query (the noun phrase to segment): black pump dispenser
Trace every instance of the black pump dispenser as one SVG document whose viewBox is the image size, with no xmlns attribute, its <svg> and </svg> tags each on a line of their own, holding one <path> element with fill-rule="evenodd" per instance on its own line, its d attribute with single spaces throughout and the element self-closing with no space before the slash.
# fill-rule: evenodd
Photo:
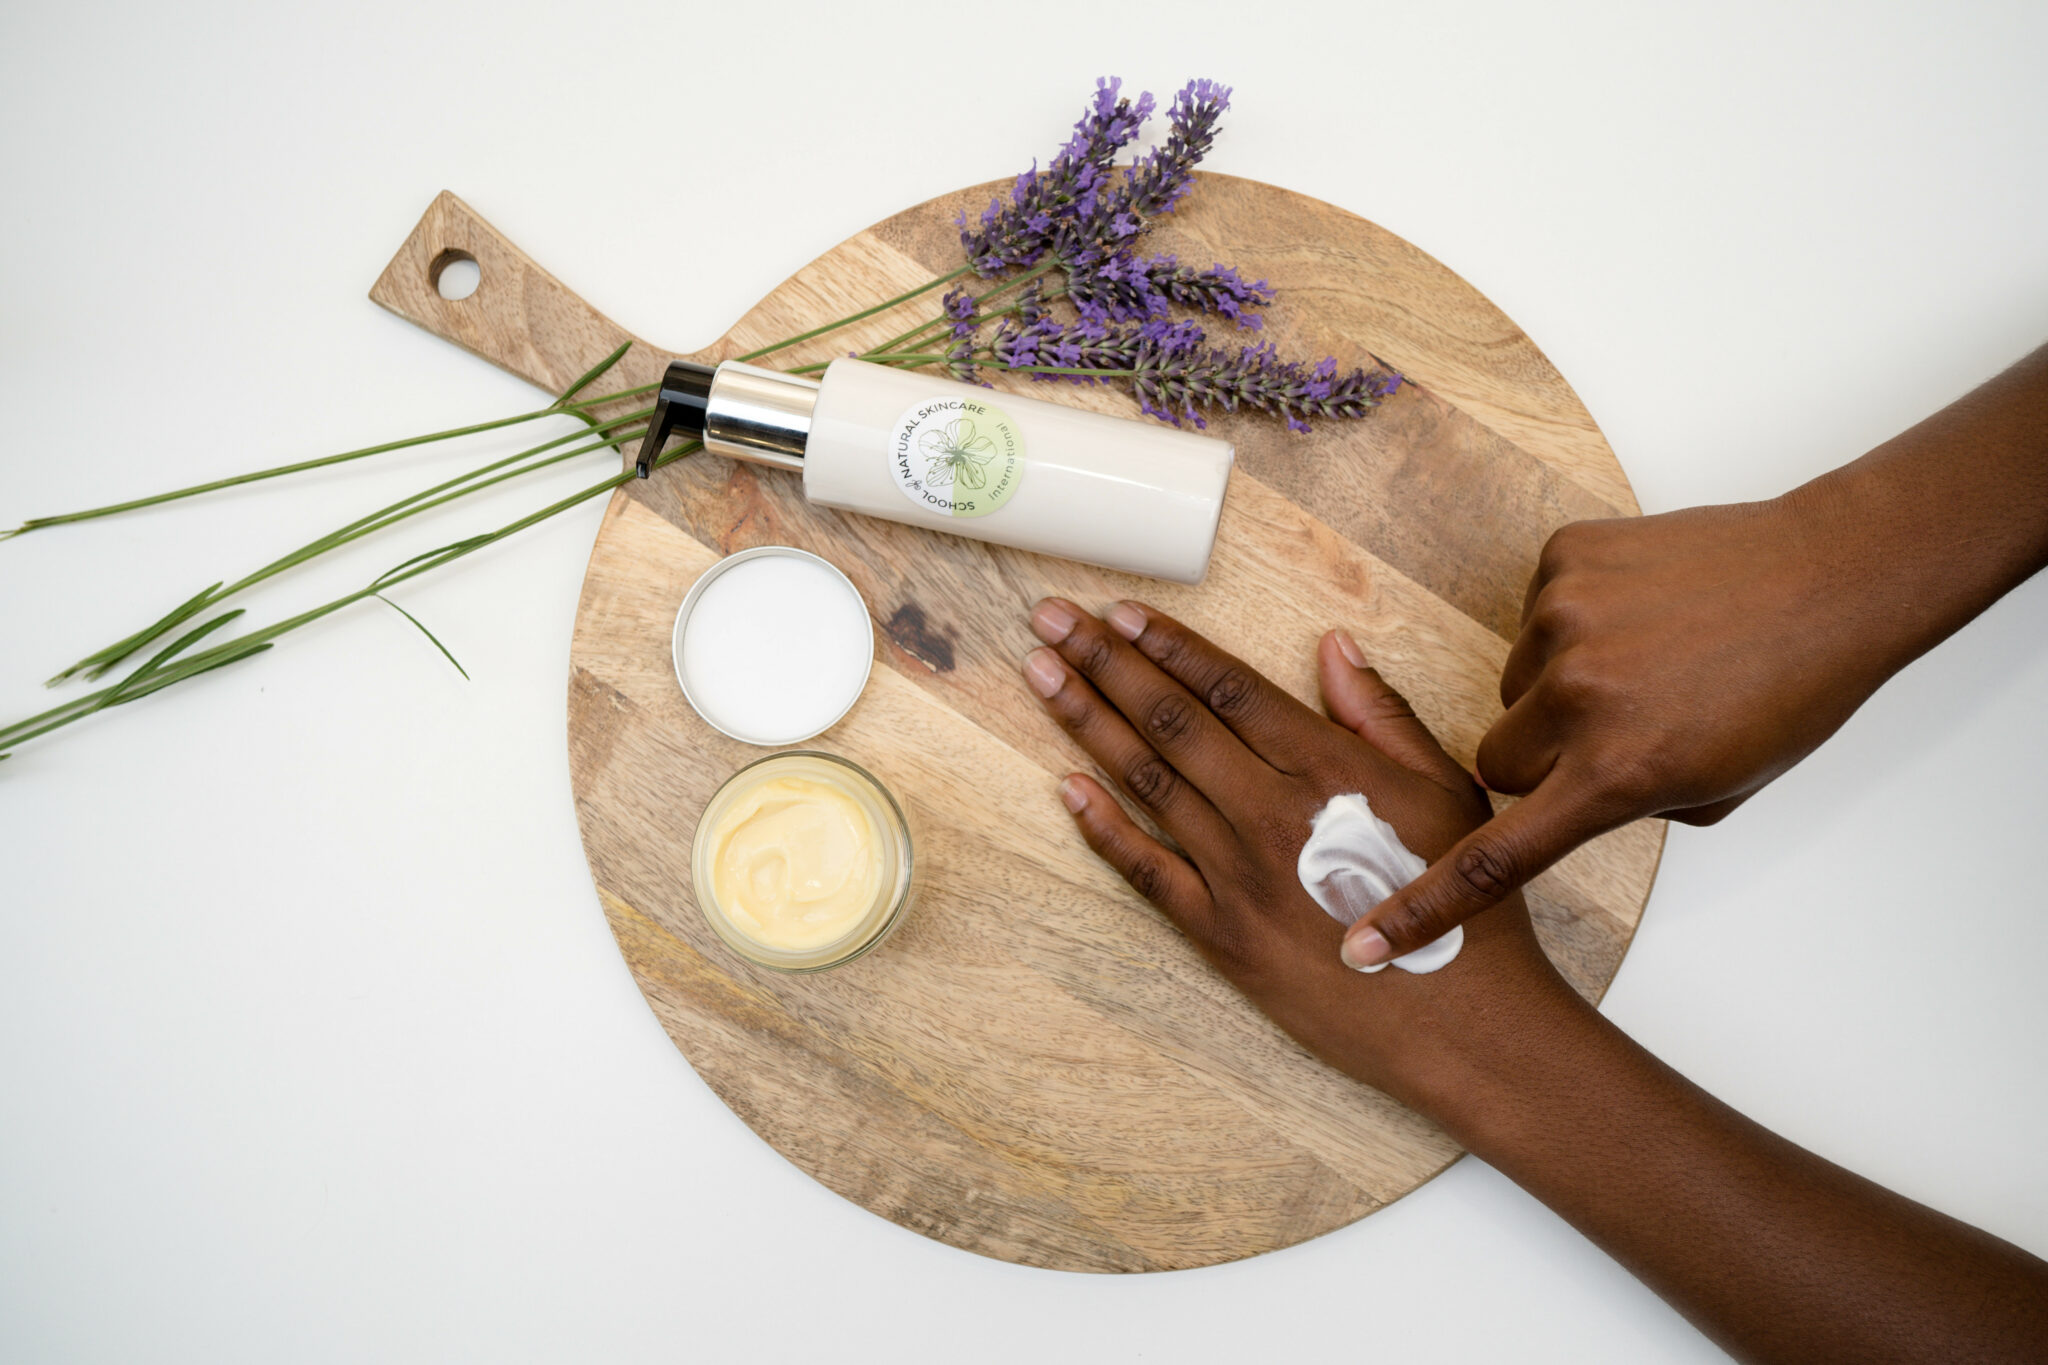
<svg viewBox="0 0 2048 1365">
<path fill-rule="evenodd" d="M 657 396 L 656 409 L 636 457 L 635 472 L 638 478 L 648 478 L 654 462 L 673 433 L 686 440 L 703 438 L 706 430 L 706 414 L 716 370 L 712 367 L 686 361 L 673 361 L 667 368 Z"/>
<path fill-rule="evenodd" d="M 687 361 L 674 361 L 666 368 L 653 415 L 634 463 L 637 477 L 647 478 L 672 433 L 686 440 L 701 440 L 707 453 L 798 471 L 803 470 L 812 413 L 821 392 L 821 380 L 761 368 L 737 361 L 725 361 L 713 367 Z"/>
</svg>

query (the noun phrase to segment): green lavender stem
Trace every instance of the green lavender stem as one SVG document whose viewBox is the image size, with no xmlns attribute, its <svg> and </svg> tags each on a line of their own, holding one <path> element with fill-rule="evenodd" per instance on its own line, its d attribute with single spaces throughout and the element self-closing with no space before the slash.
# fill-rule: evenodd
<svg viewBox="0 0 2048 1365">
<path fill-rule="evenodd" d="M 503 428 L 561 413 L 564 409 L 552 406 L 504 419 L 462 427 L 216 480 L 164 493 L 65 514 L 27 519 L 17 528 L 0 534 L 0 538 L 10 538 L 55 525 L 70 524 L 140 509 L 198 495 L 356 460 L 379 454 Z"/>
<path fill-rule="evenodd" d="M 949 326 L 953 319 L 943 317 L 927 321 L 863 353 L 861 358 L 872 360 L 880 353 L 892 352 L 899 346 L 924 343 L 928 339 L 926 334 Z M 980 296 L 980 303 L 984 304 L 1029 282 L 1044 275 L 1056 267 L 1057 262 L 1049 261 L 1009 279 Z"/>
<path fill-rule="evenodd" d="M 51 686 L 82 673 L 90 679 L 100 678 L 138 651 L 195 615 L 248 588 L 328 552 L 420 512 L 507 480 L 586 454 L 630 437 L 617 429 L 651 416 L 651 407 L 597 425 L 597 434 L 609 438 L 549 456 L 545 453 L 592 433 L 585 431 L 573 432 L 485 465 L 374 511 L 261 567 L 230 584 L 216 584 L 181 604 L 156 622 L 75 663 L 48 680 Z M 629 435 L 642 435 L 644 428 Z"/>
<path fill-rule="evenodd" d="M 596 496 L 615 490 L 635 476 L 630 469 L 587 487 L 496 530 L 452 544 L 404 562 L 359 589 L 277 623 L 173 663 L 168 661 L 176 648 L 166 650 L 121 681 L 0 729 L 0 750 L 6 750 L 101 710 L 133 701 L 163 688 L 265 651 L 281 636 L 367 598 L 380 596 L 389 589 L 501 541 Z M 655 461 L 657 469 L 702 449 L 701 443 L 693 441 L 665 453 Z M 202 631 L 192 632 L 191 641 L 220 624 L 210 622 Z"/>
<path fill-rule="evenodd" d="M 741 362 L 748 362 L 852 324 L 900 305 L 963 276 L 971 270 L 971 266 L 963 266 L 882 303 L 798 335 L 738 357 Z"/>
<path fill-rule="evenodd" d="M 1085 376 L 1093 378 L 1119 378 L 1134 377 L 1146 372 L 1136 369 L 1117 369 L 1028 365 L 1011 365 L 984 354 L 987 348 L 979 348 L 975 354 L 984 356 L 974 362 L 978 365 L 987 368 L 1022 374 L 1040 374 L 1060 376 Z M 862 357 L 878 363 L 905 368 L 952 361 L 953 357 L 944 354 L 911 352 L 869 355 Z"/>
<path fill-rule="evenodd" d="M 954 358 L 948 355 L 916 352 L 897 352 L 893 350 L 862 352 L 861 359 L 907 369 L 918 368 L 932 364 L 949 362 Z M 977 315 L 977 326 L 1009 317 L 1020 317 L 1024 311 L 1020 305 L 996 311 Z M 787 373 L 800 375 L 818 372 L 828 368 L 830 361 L 789 368 Z M 1046 292 L 1045 301 L 1065 296 L 1066 290 L 1057 288 Z M 976 347 L 976 354 L 986 353 L 989 347 Z M 951 319 L 939 319 L 936 323 L 950 323 Z"/>
<path fill-rule="evenodd" d="M 553 415 L 570 414 L 594 423 L 588 409 L 654 389 L 652 384 L 574 403 L 570 400 L 616 364 L 630 348 L 630 342 L 619 347 L 565 389 L 550 406 L 510 417 L 446 430 L 202 483 L 160 494 L 55 516 L 29 519 L 11 531 L 0 533 L 0 541 L 38 529 L 100 518 L 238 486 L 353 461 L 381 454 L 510 427 Z"/>
</svg>

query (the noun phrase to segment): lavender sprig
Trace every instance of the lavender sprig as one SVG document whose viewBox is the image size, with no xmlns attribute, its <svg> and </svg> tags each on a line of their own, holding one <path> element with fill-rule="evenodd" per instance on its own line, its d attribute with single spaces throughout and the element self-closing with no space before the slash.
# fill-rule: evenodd
<svg viewBox="0 0 2048 1365">
<path fill-rule="evenodd" d="M 1017 177 L 1007 206 L 999 199 L 991 201 L 975 229 L 968 226 L 964 212 L 958 219 L 962 244 L 972 268 L 986 278 L 1009 268 L 1033 266 L 1048 250 L 1060 225 L 1077 217 L 1093 218 L 1117 153 L 1134 137 L 1155 108 L 1152 95 L 1145 91 L 1134 101 L 1120 97 L 1121 78 L 1098 79 L 1096 94 L 1068 142 L 1043 173 L 1035 165 Z"/>
<path fill-rule="evenodd" d="M 1135 322 L 1115 322 L 1091 307 L 1071 324 L 1044 316 L 1031 326 L 1015 326 L 1007 319 L 996 330 L 989 349 L 995 364 L 1045 380 L 1063 378 L 1079 383 L 1127 379 L 1146 414 L 1175 425 L 1207 426 L 1204 410 L 1234 412 L 1248 408 L 1281 417 L 1292 431 L 1309 432 L 1309 419 L 1358 418 L 1399 389 L 1404 378 L 1387 370 L 1357 368 L 1340 377 L 1334 356 L 1312 365 L 1282 359 L 1270 342 L 1235 348 L 1210 347 L 1198 323 L 1157 317 Z"/>
<path fill-rule="evenodd" d="M 1263 342 L 1235 349 L 1211 348 L 1171 357 L 1149 366 L 1141 364 L 1132 381 L 1143 411 L 1176 425 L 1207 426 L 1199 408 L 1218 407 L 1229 413 L 1247 407 L 1282 417 L 1291 431 L 1310 432 L 1309 418 L 1360 418 L 1401 386 L 1403 376 L 1383 370 L 1358 368 L 1339 378 L 1336 358 L 1326 357 L 1314 366 L 1281 359 L 1272 344 Z"/>
<path fill-rule="evenodd" d="M 1128 253 L 1128 243 L 1143 231 L 1149 219 L 1171 212 L 1192 189 L 1195 170 L 1214 142 L 1216 124 L 1229 104 L 1230 88 L 1205 79 L 1192 80 L 1178 92 L 1168 114 L 1168 134 L 1165 142 L 1134 162 L 1118 185 L 1052 226 L 1051 252 L 1067 271 L 1082 274 Z"/>
<path fill-rule="evenodd" d="M 1178 92 L 1168 114 L 1166 141 L 1135 161 L 1119 184 L 1110 184 L 1109 171 L 1119 150 L 1134 137 L 1155 105 L 1148 91 L 1133 101 L 1121 99 L 1119 78 L 1098 80 L 1096 96 L 1067 144 L 1044 173 L 1035 166 L 1018 177 L 1008 205 L 993 199 L 982 215 L 978 229 L 969 228 L 963 213 L 959 220 L 963 247 L 973 268 L 986 278 L 1009 268 L 1034 265 L 1049 252 L 1068 270 L 1084 270 L 1117 259 L 1149 219 L 1172 211 L 1192 189 L 1194 171 L 1213 144 L 1218 121 L 1229 106 L 1230 88 L 1209 80 L 1192 80 Z"/>
<path fill-rule="evenodd" d="M 1203 271 L 1181 265 L 1171 253 L 1142 260 L 1127 252 L 1112 257 L 1095 268 L 1069 272 L 1068 291 L 1078 303 L 1098 305 L 1114 320 L 1127 321 L 1163 315 L 1174 305 L 1228 317 L 1244 330 L 1259 330 L 1264 322 L 1256 310 L 1272 302 L 1273 294 L 1267 281 L 1246 282 L 1236 269 L 1218 263 Z"/>
<path fill-rule="evenodd" d="M 977 349 L 975 336 L 982 323 L 978 298 L 960 286 L 944 295 L 945 314 L 951 325 L 949 330 L 952 341 L 946 352 L 947 370 L 951 377 L 962 382 L 978 383 L 978 370 L 974 360 Z"/>
<path fill-rule="evenodd" d="M 1229 106 L 1231 88 L 1207 79 L 1196 79 L 1180 89 L 1169 111 L 1169 134 L 1164 145 L 1148 153 L 1134 165 L 1113 198 L 1111 212 L 1133 215 L 1140 221 L 1171 212 L 1193 188 L 1193 171 L 1214 143 L 1216 125 Z"/>
</svg>

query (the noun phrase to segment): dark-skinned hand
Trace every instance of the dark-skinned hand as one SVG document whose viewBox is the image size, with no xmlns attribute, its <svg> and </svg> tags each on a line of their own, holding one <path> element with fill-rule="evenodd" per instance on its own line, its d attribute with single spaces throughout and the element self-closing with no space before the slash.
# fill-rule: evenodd
<svg viewBox="0 0 2048 1365">
<path fill-rule="evenodd" d="M 1361 966 L 1417 949 L 1525 882 L 1589 839 L 1642 816 L 1712 825 L 1825 742 L 1888 678 L 2048 562 L 2048 346 L 1997 378 L 1853 463 L 1772 500 L 1565 526 L 1546 544 L 1525 598 L 1521 632 L 1508 657 L 1499 691 L 1506 710 L 1477 750 L 1478 775 L 1496 792 L 1524 796 L 1349 930 L 1343 953 Z"/>
<path fill-rule="evenodd" d="M 1431 1086 L 1460 1071 L 1447 1061 L 1467 1012 L 1529 1009 L 1566 988 L 1541 954 L 1518 896 L 1472 921 L 1461 957 L 1427 978 L 1395 970 L 1368 977 L 1343 967 L 1337 952 L 1343 929 L 1307 896 L 1295 865 L 1315 813 L 1336 793 L 1361 792 L 1411 849 L 1426 859 L 1441 855 L 1491 814 L 1484 794 L 1343 635 L 1325 635 L 1318 658 L 1328 718 L 1307 707 L 1248 666 L 1161 612 L 1136 603 L 1115 603 L 1101 620 L 1065 599 L 1046 599 L 1032 613 L 1032 628 L 1048 645 L 1026 657 L 1025 675 L 1055 720 L 1076 738 L 1123 795 L 1178 847 L 1170 847 L 1144 830 L 1096 779 L 1076 773 L 1064 780 L 1060 793 L 1090 846 L 1189 937 L 1212 963 L 1285 1030 L 1335 1068 L 1429 1110 L 1435 1104 Z"/>
<path fill-rule="evenodd" d="M 1645 815 L 1711 825 L 1820 745 L 1890 676 L 1885 657 L 1835 572 L 1813 512 L 1776 502 L 1686 510 L 1648 518 L 1578 523 L 1559 530 L 1547 544 L 1527 594 L 1522 629 L 1504 668 L 1499 692 L 1505 711 L 1477 750 L 1478 775 L 1492 791 L 1524 797 L 1461 842 L 1442 862 L 1359 924 L 1344 943 L 1347 960 L 1366 965 L 1422 946 L 1600 834 Z"/>
</svg>

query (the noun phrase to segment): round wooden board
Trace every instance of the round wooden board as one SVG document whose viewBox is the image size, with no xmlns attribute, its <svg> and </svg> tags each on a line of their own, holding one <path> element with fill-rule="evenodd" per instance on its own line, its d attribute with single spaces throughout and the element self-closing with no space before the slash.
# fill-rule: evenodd
<svg viewBox="0 0 2048 1365">
<path fill-rule="evenodd" d="M 1265 334 L 1288 355 L 1391 364 L 1413 382 L 1371 417 L 1297 437 L 1263 416 L 1216 421 L 1239 454 L 1208 579 L 1189 589 L 807 506 L 796 477 L 702 456 L 614 496 L 588 565 L 572 650 L 568 730 L 574 788 L 589 865 L 623 953 L 658 1018 L 702 1077 L 761 1137 L 834 1191 L 906 1227 L 970 1251 L 1040 1266 L 1104 1272 L 1197 1267 L 1287 1246 L 1349 1223 L 1420 1185 L 1460 1154 L 1433 1124 L 1317 1063 L 1257 1013 L 1085 848 L 1053 794 L 1056 777 L 1088 762 L 1043 715 L 1020 681 L 1030 603 L 1054 592 L 1093 606 L 1135 595 L 1172 612 L 1314 702 L 1314 644 L 1327 627 L 1344 626 L 1464 764 L 1498 711 L 1497 682 L 1540 545 L 1562 523 L 1637 512 L 1625 478 L 1586 410 L 1536 347 L 1474 288 L 1402 239 L 1335 207 L 1256 182 L 1206 174 L 1183 210 L 1157 227 L 1154 246 L 1195 262 L 1227 261 L 1278 289 Z M 842 567 L 865 596 L 880 633 L 878 667 L 853 712 L 813 743 L 869 766 L 906 801 L 919 828 L 920 895 L 911 917 L 883 948 L 834 973 L 790 977 L 755 968 L 723 949 L 693 906 L 688 852 L 696 815 L 723 777 L 761 752 L 712 732 L 682 699 L 669 659 L 672 619 L 689 584 L 722 555 L 769 542 L 807 547 Z M 449 194 L 438 198 L 371 294 L 379 303 L 555 391 L 627 337 Z M 919 205 L 851 238 L 778 287 L 700 359 L 734 356 L 899 293 L 959 264 L 954 218 L 1007 188 L 996 182 Z M 1538 880 L 1528 897 L 1543 944 L 1580 991 L 1597 999 L 1617 968 L 1650 891 L 1664 828 L 1648 821 L 1599 839 Z M 877 342 L 932 311 L 926 301 L 777 357 L 791 366 Z M 1136 405 L 1120 392 L 996 379 L 997 385 L 1130 416 Z M 478 259 L 482 284 L 466 301 L 441 300 L 430 277 L 450 252 Z M 642 343 L 616 372 L 633 384 L 654 379 L 671 354 Z"/>
</svg>

